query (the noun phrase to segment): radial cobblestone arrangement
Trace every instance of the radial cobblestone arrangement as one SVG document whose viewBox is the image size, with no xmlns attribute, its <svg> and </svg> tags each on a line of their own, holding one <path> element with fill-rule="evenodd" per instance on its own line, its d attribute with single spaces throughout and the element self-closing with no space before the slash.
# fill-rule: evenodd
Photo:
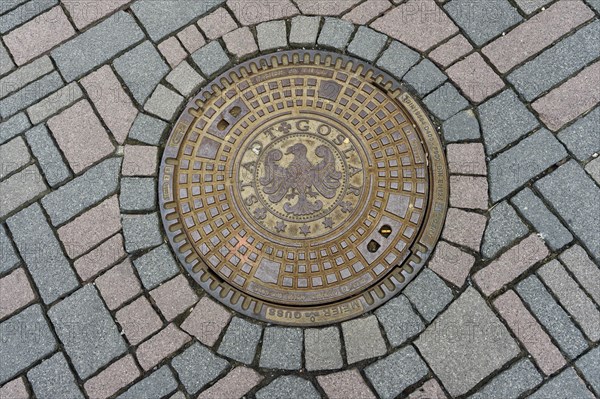
<svg viewBox="0 0 600 399">
<path fill-rule="evenodd" d="M 600 136 L 599 123 L 600 7 L 596 0 L 406 0 L 284 0 L 278 1 L 204 0 L 4 0 L 0 6 L 0 398 L 266 399 L 279 398 L 600 398 L 600 238 Z"/>
</svg>

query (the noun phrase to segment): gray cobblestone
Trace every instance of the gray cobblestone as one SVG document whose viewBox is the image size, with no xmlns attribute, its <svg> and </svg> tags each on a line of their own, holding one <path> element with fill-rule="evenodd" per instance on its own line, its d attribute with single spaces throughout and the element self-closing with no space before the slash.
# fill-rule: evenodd
<svg viewBox="0 0 600 399">
<path fill-rule="evenodd" d="M 446 83 L 435 91 L 424 98 L 423 102 L 428 109 L 437 117 L 442 120 L 446 120 L 465 108 L 469 105 L 468 101 L 460 94 L 452 84 Z"/>
<path fill-rule="evenodd" d="M 45 125 L 38 125 L 25 134 L 28 143 L 34 155 L 37 159 L 47 181 L 50 186 L 55 187 L 70 179 L 72 175 L 68 168 L 64 162 Z"/>
<path fill-rule="evenodd" d="M 405 288 L 404 293 L 422 316 L 428 321 L 432 321 L 437 315 L 453 298 L 451 289 L 433 272 L 429 269 L 425 267 L 415 279 Z"/>
<path fill-rule="evenodd" d="M 366 375 L 373 385 L 380 398 L 385 399 L 390 399 L 398 397 L 406 388 L 416 383 L 425 377 L 429 371 L 426 364 L 420 357 L 412 346 L 408 346 L 391 354 L 368 367 L 365 370 Z"/>
<path fill-rule="evenodd" d="M 149 290 L 154 288 L 165 281 L 175 276 L 180 271 L 174 259 L 166 245 L 162 245 L 148 253 L 135 260 L 134 263 L 144 287 Z"/>
<path fill-rule="evenodd" d="M 33 82 L 43 76 L 53 71 L 54 67 L 49 57 L 48 56 L 44 56 L 26 65 L 22 66 L 12 73 L 4 78 L 0 79 L 0 98 L 3 98 Z"/>
<path fill-rule="evenodd" d="M 110 314 L 104 305 L 96 289 L 91 285 L 87 285 L 52 307 L 47 313 L 54 326 L 56 331 L 80 378 L 85 379 L 112 360 L 126 351 L 126 345 L 118 330 L 116 325 Z"/>
<path fill-rule="evenodd" d="M 285 47 L 287 44 L 287 39 L 286 22 L 282 20 L 278 21 L 270 21 L 259 24 L 256 28 L 258 43 L 261 51 L 276 49 Z"/>
<path fill-rule="evenodd" d="M 145 41 L 115 60 L 113 64 L 117 72 L 121 77 L 139 104 L 143 105 L 161 80 L 171 70 L 166 63 L 165 63 L 156 49 L 149 41 Z"/>
<path fill-rule="evenodd" d="M 476 393 L 470 396 L 469 399 L 485 399 L 489 398 L 516 399 L 521 396 L 524 392 L 529 391 L 542 382 L 543 378 L 529 359 L 523 359 L 495 377 L 481 389 Z"/>
<path fill-rule="evenodd" d="M 135 21 L 132 16 L 123 11 L 120 11 L 93 27 L 58 47 L 51 54 L 64 78 L 69 82 L 79 78 L 99 65 L 104 63 L 122 51 L 144 38 L 144 34 Z"/>
<path fill-rule="evenodd" d="M 573 236 L 558 219 L 529 188 L 525 188 L 510 200 L 524 216 L 542 236 L 546 243 L 554 250 L 561 248 L 573 240 Z"/>
<path fill-rule="evenodd" d="M 234 316 L 228 327 L 218 350 L 218 353 L 238 361 L 242 363 L 249 364 L 253 362 L 256 352 L 257 346 L 261 337 L 262 329 L 259 325 L 249 322 Z"/>
<path fill-rule="evenodd" d="M 78 214 L 87 208 L 98 203 L 112 194 L 117 190 L 119 173 L 121 164 L 121 158 L 110 158 L 93 167 L 82 175 L 44 197 L 41 202 L 44 208 L 49 214 L 52 224 L 56 226 L 65 222 Z"/>
<path fill-rule="evenodd" d="M 0 17 L 0 33 L 4 34 L 10 30 L 34 18 L 38 15 L 48 10 L 57 4 L 58 0 L 32 0 L 25 4 L 1 16 Z"/>
<path fill-rule="evenodd" d="M 585 167 L 585 169 L 590 176 L 596 181 L 596 183 L 600 185 L 600 158 L 595 158 L 595 159 L 589 162 Z"/>
<path fill-rule="evenodd" d="M 594 399 L 594 395 L 588 390 L 585 384 L 572 368 L 569 368 L 564 371 L 544 384 L 541 388 L 528 397 L 528 399 L 566 398 L 589 399 Z"/>
<path fill-rule="evenodd" d="M 575 245 L 562 253 L 559 257 L 583 287 L 592 297 L 600 305 L 600 270 L 596 264 L 591 260 L 583 248 L 578 245 Z"/>
<path fill-rule="evenodd" d="M 466 140 L 475 140 L 481 138 L 479 123 L 473 111 L 471 110 L 466 110 L 455 115 L 443 123 L 442 129 L 445 140 L 449 142 L 456 142 Z"/>
<path fill-rule="evenodd" d="M 355 319 L 342 323 L 342 328 L 344 339 L 344 345 L 346 349 L 347 360 L 348 364 L 352 364 L 364 360 L 384 355 L 387 351 L 385 343 L 380 331 L 378 322 L 376 317 L 373 315 L 371 316 Z"/>
<path fill-rule="evenodd" d="M 514 147 L 501 154 L 489 163 L 489 178 L 491 199 L 494 203 L 499 201 L 517 189 L 529 180 L 533 178 L 560 161 L 568 155 L 564 148 L 551 132 L 542 129 L 531 136 L 526 138 Z M 535 153 L 535 157 L 530 156 Z"/>
<path fill-rule="evenodd" d="M 351 42 L 348 46 L 348 52 L 360 58 L 373 62 L 377 57 L 386 44 L 387 38 L 386 36 L 364 26 L 360 26 L 358 29 L 356 34 Z"/>
<path fill-rule="evenodd" d="M 29 163 L 31 158 L 27 146 L 22 137 L 18 137 L 0 146 L 0 179 L 4 179 L 5 177 Z"/>
<path fill-rule="evenodd" d="M 63 82 L 60 76 L 56 71 L 30 84 L 6 98 L 0 101 L 0 116 L 3 118 L 7 118 L 26 108 L 59 89 L 63 86 Z"/>
<path fill-rule="evenodd" d="M 172 120 L 181 104 L 184 102 L 184 98 L 180 95 L 160 84 L 147 102 L 144 109 L 148 112 L 153 114 L 167 121 Z"/>
<path fill-rule="evenodd" d="M 172 364 L 185 388 L 189 394 L 194 395 L 203 387 L 218 377 L 230 365 L 227 361 L 214 355 L 209 349 L 196 342 L 181 354 L 177 356 L 172 360 Z"/>
<path fill-rule="evenodd" d="M 320 329 L 304 329 L 305 351 L 305 357 L 306 369 L 310 371 L 318 370 L 337 369 L 343 367 L 343 361 L 341 353 L 341 343 L 339 331 L 337 327 L 329 327 Z"/>
<path fill-rule="evenodd" d="M 515 0 L 515 1 L 520 9 L 527 14 L 531 14 L 535 11 L 544 6 L 552 1 L 553 0 Z"/>
<path fill-rule="evenodd" d="M 156 209 L 156 197 L 155 199 L 156 185 L 154 179 L 150 178 L 122 178 L 121 183 L 120 206 L 123 211 L 151 211 Z"/>
<path fill-rule="evenodd" d="M 574 325 L 569 316 L 551 296 L 538 278 L 534 276 L 531 276 L 518 284 L 517 291 L 523 300 L 528 304 L 530 309 L 540 322 L 557 342 L 559 347 L 572 359 L 580 355 L 588 346 L 584 337 L 580 331 Z"/>
<path fill-rule="evenodd" d="M 25 113 L 21 113 L 16 115 L 4 122 L 0 123 L 0 144 L 1 144 L 7 141 L 31 127 L 31 124 Z"/>
<path fill-rule="evenodd" d="M 83 399 L 84 397 L 79 388 L 63 354 L 59 352 L 32 369 L 27 374 L 27 378 L 31 385 L 35 394 L 39 398 L 66 399 Z"/>
<path fill-rule="evenodd" d="M 570 161 L 536 183 L 536 186 L 543 196 L 569 225 L 574 233 L 590 251 L 596 259 L 600 261 L 600 236 L 597 229 L 600 224 L 600 189 L 578 164 L 574 161 Z"/>
<path fill-rule="evenodd" d="M 163 133 L 168 125 L 159 119 L 153 117 L 142 113 L 140 113 L 135 120 L 131 129 L 128 137 L 133 140 L 137 140 L 147 144 L 155 145 L 159 144 Z"/>
<path fill-rule="evenodd" d="M 218 41 L 213 41 L 198 50 L 192 54 L 192 59 L 196 65 L 200 68 L 201 72 L 207 77 L 211 76 L 228 65 L 230 61 L 229 58 Z"/>
<path fill-rule="evenodd" d="M 44 192 L 47 188 L 39 171 L 36 165 L 31 165 L 26 168 L 4 180 L 0 184 L 0 192 L 2 195 L 0 198 L 0 217 L 4 217 L 14 211 L 21 206 L 29 202 Z"/>
<path fill-rule="evenodd" d="M 392 346 L 397 347 L 401 345 L 409 339 L 420 333 L 425 328 L 424 324 L 418 315 L 413 310 L 407 298 L 402 295 L 391 300 L 376 311 L 376 315 L 379 321 L 383 326 L 388 340 Z"/>
<path fill-rule="evenodd" d="M 586 3 L 598 13 L 600 13 L 600 0 L 586 0 Z"/>
<path fill-rule="evenodd" d="M 282 376 L 276 379 L 267 386 L 259 390 L 256 394 L 256 399 L 288 399 L 292 398 L 315 399 L 322 398 L 311 382 L 299 377 L 290 375 L 288 376 Z"/>
<path fill-rule="evenodd" d="M 0 225 L 0 274 L 3 274 L 15 268 L 20 262 L 18 257 L 13 246 L 9 237 L 8 236 L 4 225 Z"/>
<path fill-rule="evenodd" d="M 581 29 L 571 36 L 564 39 L 532 60 L 517 69 L 508 76 L 508 80 L 514 85 L 516 90 L 528 101 L 532 101 L 540 95 L 583 68 L 589 63 L 600 56 L 600 21 L 596 21 Z"/>
<path fill-rule="evenodd" d="M 600 396 L 600 347 L 596 347 L 580 358 L 576 363 L 577 368 L 580 370 L 586 380 L 590 385 L 596 394 Z"/>
<path fill-rule="evenodd" d="M 0 385 L 3 384 L 25 369 L 54 351 L 56 347 L 56 341 L 44 317 L 42 309 L 39 305 L 33 305 L 14 316 L 0 323 L 0 337 L 2 337 L 2 345 L 0 345 L 0 356 L 2 367 L 0 367 Z"/>
<path fill-rule="evenodd" d="M 485 258 L 493 258 L 503 249 L 507 247 L 516 240 L 524 236 L 528 233 L 528 228 L 521 220 L 511 205 L 505 201 L 496 205 L 490 212 L 490 219 L 484 237 L 482 247 L 482 253 Z"/>
<path fill-rule="evenodd" d="M 539 124 L 534 115 L 525 107 L 511 90 L 506 90 L 497 96 L 491 99 L 479 106 L 479 112 L 484 140 L 488 154 L 495 154 L 514 141 L 536 128 Z"/>
<path fill-rule="evenodd" d="M 320 17 L 297 16 L 292 19 L 289 43 L 295 45 L 308 46 L 316 43 L 320 22 Z"/>
<path fill-rule="evenodd" d="M 160 399 L 173 392 L 177 389 L 178 384 L 173 375 L 173 373 L 168 366 L 164 366 L 159 369 L 135 384 L 124 393 L 117 398 L 120 399 Z"/>
<path fill-rule="evenodd" d="M 166 79 L 178 92 L 184 96 L 189 96 L 201 86 L 205 82 L 204 78 L 193 69 L 187 62 L 183 61 L 168 75 Z"/>
<path fill-rule="evenodd" d="M 13 70 L 15 66 L 10 57 L 7 50 L 6 49 L 2 43 L 0 43 L 0 75 L 6 74 L 7 73 Z"/>
<path fill-rule="evenodd" d="M 412 86 L 416 90 L 419 95 L 424 96 L 431 92 L 444 83 L 447 79 L 446 75 L 436 66 L 430 61 L 425 59 L 415 66 L 404 76 L 403 81 Z"/>
<path fill-rule="evenodd" d="M 346 46 L 351 36 L 354 31 L 354 27 L 352 23 L 333 18 L 325 18 L 325 20 L 318 39 L 318 44 L 322 46 L 336 48 L 334 49 L 343 50 Z"/>
<path fill-rule="evenodd" d="M 419 61 L 421 55 L 399 42 L 393 41 L 390 45 L 384 52 L 377 62 L 377 66 L 387 71 L 399 80 L 403 78 L 406 73 Z"/>
<path fill-rule="evenodd" d="M 27 114 L 34 125 L 38 124 L 44 120 L 55 114 L 60 110 L 67 107 L 83 97 L 83 93 L 77 83 L 73 82 L 47 97 L 41 101 L 31 106 L 27 110 Z"/>
<path fill-rule="evenodd" d="M 260 356 L 259 366 L 264 368 L 290 370 L 299 370 L 302 366 L 302 357 L 303 337 L 302 330 L 297 328 L 289 328 L 267 327 L 264 333 L 262 349 Z"/>
<path fill-rule="evenodd" d="M 128 253 L 132 253 L 141 250 L 159 246 L 163 241 L 159 224 L 159 219 L 156 213 L 140 215 L 125 215 L 122 217 L 123 231 L 125 242 L 125 247 Z"/>
<path fill-rule="evenodd" d="M 484 2 L 475 0 L 453 0 L 447 4 L 444 8 L 452 18 L 478 46 L 480 46 L 503 32 L 512 26 L 522 21 L 522 18 L 514 7 L 510 4 L 508 0 L 488 0 Z"/>
<path fill-rule="evenodd" d="M 578 121 L 572 125 L 560 132 L 557 136 L 559 140 L 565 144 L 571 153 L 579 160 L 584 161 L 600 151 L 600 108 L 596 108 Z"/>
<path fill-rule="evenodd" d="M 13 8 L 29 0 L 3 0 L 3 1 L 0 5 L 0 14 L 6 13 L 8 11 Z"/>
</svg>

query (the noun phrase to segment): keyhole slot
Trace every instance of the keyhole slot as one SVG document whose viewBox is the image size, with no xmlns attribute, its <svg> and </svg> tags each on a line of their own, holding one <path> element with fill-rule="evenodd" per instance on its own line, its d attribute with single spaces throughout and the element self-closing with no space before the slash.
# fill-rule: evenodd
<svg viewBox="0 0 600 399">
<path fill-rule="evenodd" d="M 367 250 L 371 253 L 375 253 L 380 249 L 381 245 L 377 242 L 375 240 L 371 240 L 368 244 L 367 246 Z"/>
<path fill-rule="evenodd" d="M 221 131 L 222 131 L 226 130 L 229 126 L 231 124 L 224 119 L 217 124 L 217 128 Z"/>
<path fill-rule="evenodd" d="M 242 111 L 241 108 L 236 106 L 237 107 L 234 107 L 229 111 L 231 115 L 235 118 L 236 118 L 240 115 Z"/>
<path fill-rule="evenodd" d="M 384 238 L 388 238 L 392 233 L 392 229 L 391 226 L 387 225 L 385 225 L 380 228 L 379 232 Z"/>
</svg>

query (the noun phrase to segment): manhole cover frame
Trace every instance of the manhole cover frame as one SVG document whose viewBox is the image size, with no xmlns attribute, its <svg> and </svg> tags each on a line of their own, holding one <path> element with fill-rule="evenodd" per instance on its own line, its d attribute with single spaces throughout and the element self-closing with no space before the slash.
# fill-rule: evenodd
<svg viewBox="0 0 600 399">
<path fill-rule="evenodd" d="M 170 244 L 178 259 L 192 278 L 209 294 L 223 304 L 246 316 L 273 324 L 307 327 L 332 324 L 357 317 L 381 305 L 399 293 L 420 271 L 428 261 L 441 234 L 449 205 L 449 178 L 447 164 L 441 139 L 424 109 L 405 87 L 386 73 L 358 59 L 336 53 L 320 50 L 287 50 L 260 56 L 233 66 L 209 82 L 187 104 L 171 130 L 161 160 L 158 187 L 158 194 L 162 223 Z M 224 88 L 224 82 L 232 83 L 231 74 L 241 75 L 242 69 L 251 74 L 252 69 L 259 70 L 266 66 L 270 67 L 275 60 L 279 66 L 309 57 L 311 62 L 318 60 L 321 65 L 331 67 L 352 65 L 353 73 L 360 67 L 362 78 L 384 91 L 399 104 L 410 118 L 425 150 L 426 164 L 429 175 L 429 193 L 423 221 L 410 251 L 410 256 L 362 292 L 344 300 L 322 305 L 304 307 L 283 305 L 262 300 L 238 289 L 221 278 L 199 256 L 195 264 L 188 261 L 191 245 L 185 240 L 180 240 L 183 233 L 177 226 L 181 222 L 173 208 L 164 206 L 174 201 L 174 171 L 173 162 L 169 160 L 178 156 L 183 139 L 192 127 L 196 118 L 189 111 L 193 109 L 198 109 L 217 92 Z"/>
</svg>

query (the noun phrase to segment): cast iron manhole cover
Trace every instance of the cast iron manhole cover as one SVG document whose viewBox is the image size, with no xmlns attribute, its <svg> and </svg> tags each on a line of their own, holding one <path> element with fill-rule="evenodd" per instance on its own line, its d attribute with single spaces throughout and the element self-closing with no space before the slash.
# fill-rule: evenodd
<svg viewBox="0 0 600 399">
<path fill-rule="evenodd" d="M 244 314 L 273 323 L 292 325 L 320 325 L 354 317 L 392 298 L 423 266 L 439 237 L 447 209 L 448 183 L 446 164 L 439 138 L 422 108 L 390 76 L 358 60 L 327 52 L 289 51 L 257 58 L 235 67 L 209 84 L 188 106 L 176 124 L 167 143 L 161 165 L 159 197 L 163 222 L 174 250 L 193 278 L 216 299 Z"/>
</svg>

